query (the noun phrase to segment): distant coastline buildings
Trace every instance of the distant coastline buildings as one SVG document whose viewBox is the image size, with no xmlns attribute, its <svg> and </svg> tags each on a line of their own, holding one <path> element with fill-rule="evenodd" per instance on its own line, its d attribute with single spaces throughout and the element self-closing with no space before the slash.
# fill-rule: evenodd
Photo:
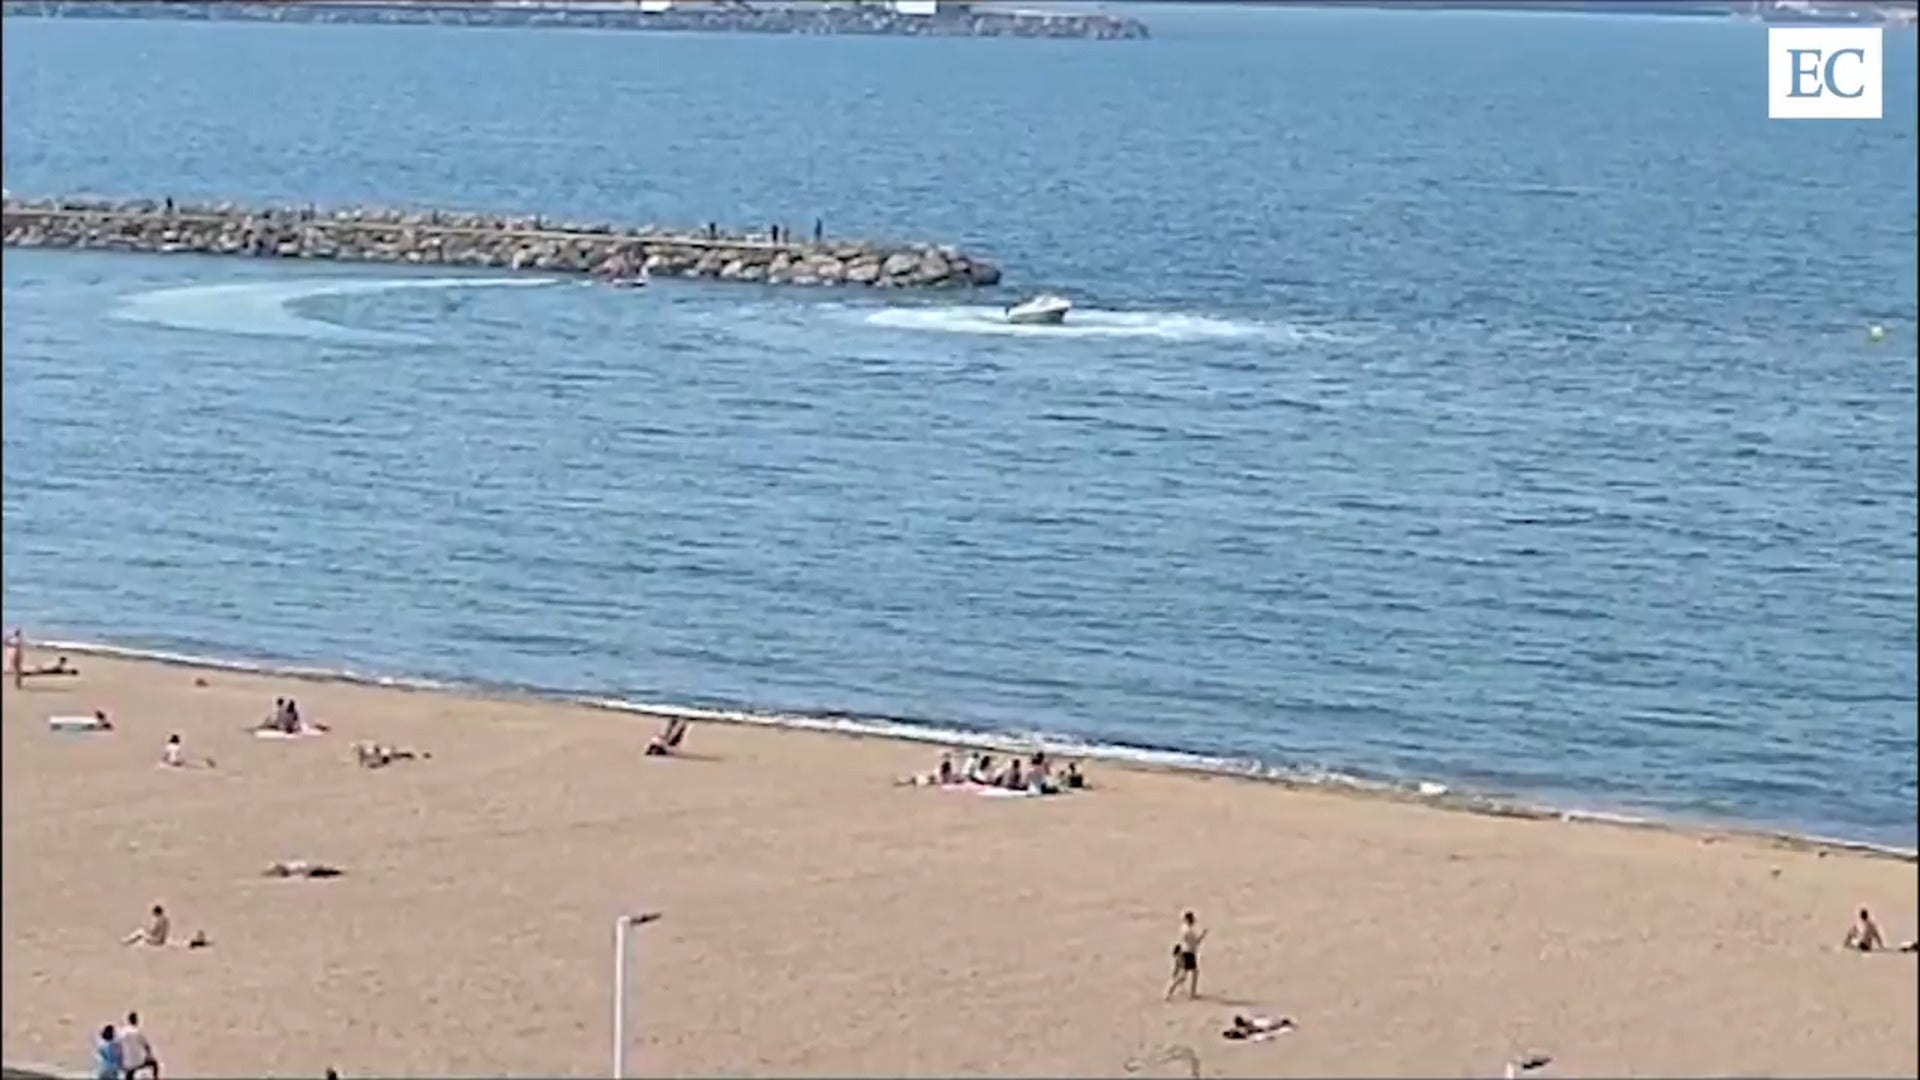
<svg viewBox="0 0 1920 1080">
<path fill-rule="evenodd" d="M 305 23 L 527 27 L 787 34 L 852 34 L 933 37 L 1009 37 L 1137 41 L 1151 34 L 1138 18 L 1086 5 L 1031 10 L 946 0 L 351 0 L 83 0 L 0 0 L 5 17 L 157 19 Z"/>
</svg>

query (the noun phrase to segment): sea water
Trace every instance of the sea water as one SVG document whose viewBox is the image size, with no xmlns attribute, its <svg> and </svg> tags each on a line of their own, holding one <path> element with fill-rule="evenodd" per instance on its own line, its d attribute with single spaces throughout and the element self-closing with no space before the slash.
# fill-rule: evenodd
<svg viewBox="0 0 1920 1080">
<path fill-rule="evenodd" d="M 544 688 L 573 695 L 1049 737 L 1306 775 L 1438 784 L 1564 806 L 1775 826 L 1908 846 L 1915 842 L 1915 137 L 1913 36 L 1889 35 L 1883 122 L 1767 122 L 1763 30 L 1715 20 L 1148 8 L 1157 36 L 1141 43 L 754 37 L 8 19 L 4 37 L 5 184 L 12 192 L 396 205 L 808 231 L 956 242 L 1004 263 L 1008 286 L 981 294 L 822 291 L 666 281 L 640 291 L 389 267 L 9 250 L 4 261 L 4 609 L 33 634 L 399 677 Z M 1077 301 L 1063 329 L 1006 327 L 998 306 L 1045 288 Z"/>
</svg>

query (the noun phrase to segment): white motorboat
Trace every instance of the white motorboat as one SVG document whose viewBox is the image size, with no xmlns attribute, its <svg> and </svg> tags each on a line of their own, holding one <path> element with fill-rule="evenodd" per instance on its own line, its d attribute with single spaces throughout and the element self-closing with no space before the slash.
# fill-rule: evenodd
<svg viewBox="0 0 1920 1080">
<path fill-rule="evenodd" d="M 1072 308 L 1071 302 L 1063 297 L 1052 294 L 1040 294 L 1022 303 L 1008 306 L 1005 310 L 1005 317 L 1009 323 L 1017 325 L 1060 325 Z"/>
</svg>

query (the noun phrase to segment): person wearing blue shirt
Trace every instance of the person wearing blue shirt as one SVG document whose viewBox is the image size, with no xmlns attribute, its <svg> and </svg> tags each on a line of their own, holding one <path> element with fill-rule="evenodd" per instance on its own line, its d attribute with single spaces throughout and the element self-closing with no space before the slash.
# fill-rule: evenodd
<svg viewBox="0 0 1920 1080">
<path fill-rule="evenodd" d="M 113 1026 L 109 1024 L 102 1028 L 95 1048 L 96 1080 L 123 1080 L 123 1054 Z"/>
</svg>

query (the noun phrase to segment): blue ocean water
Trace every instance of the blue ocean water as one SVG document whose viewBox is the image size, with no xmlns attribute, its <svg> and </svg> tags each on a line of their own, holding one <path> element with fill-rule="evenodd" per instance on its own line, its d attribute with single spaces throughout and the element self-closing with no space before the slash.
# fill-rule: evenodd
<svg viewBox="0 0 1920 1080">
<path fill-rule="evenodd" d="M 1143 43 L 777 38 L 7 19 L 4 37 L 4 177 L 11 191 L 517 210 L 634 221 L 719 222 L 956 241 L 1004 262 L 1009 286 L 983 295 L 822 292 L 663 282 L 640 293 L 382 268 L 7 250 L 4 269 L 4 614 L 38 634 L 665 701 L 859 713 L 1159 747 L 1402 781 L 1427 779 L 1566 805 L 1778 826 L 1911 846 L 1916 841 L 1916 149 L 1914 37 L 1889 35 L 1884 122 L 1767 122 L 1762 28 L 1676 19 L 1146 8 L 1157 38 Z M 993 307 L 1038 286 L 1074 295 L 1084 316 L 1060 331 L 1007 329 Z"/>
</svg>

